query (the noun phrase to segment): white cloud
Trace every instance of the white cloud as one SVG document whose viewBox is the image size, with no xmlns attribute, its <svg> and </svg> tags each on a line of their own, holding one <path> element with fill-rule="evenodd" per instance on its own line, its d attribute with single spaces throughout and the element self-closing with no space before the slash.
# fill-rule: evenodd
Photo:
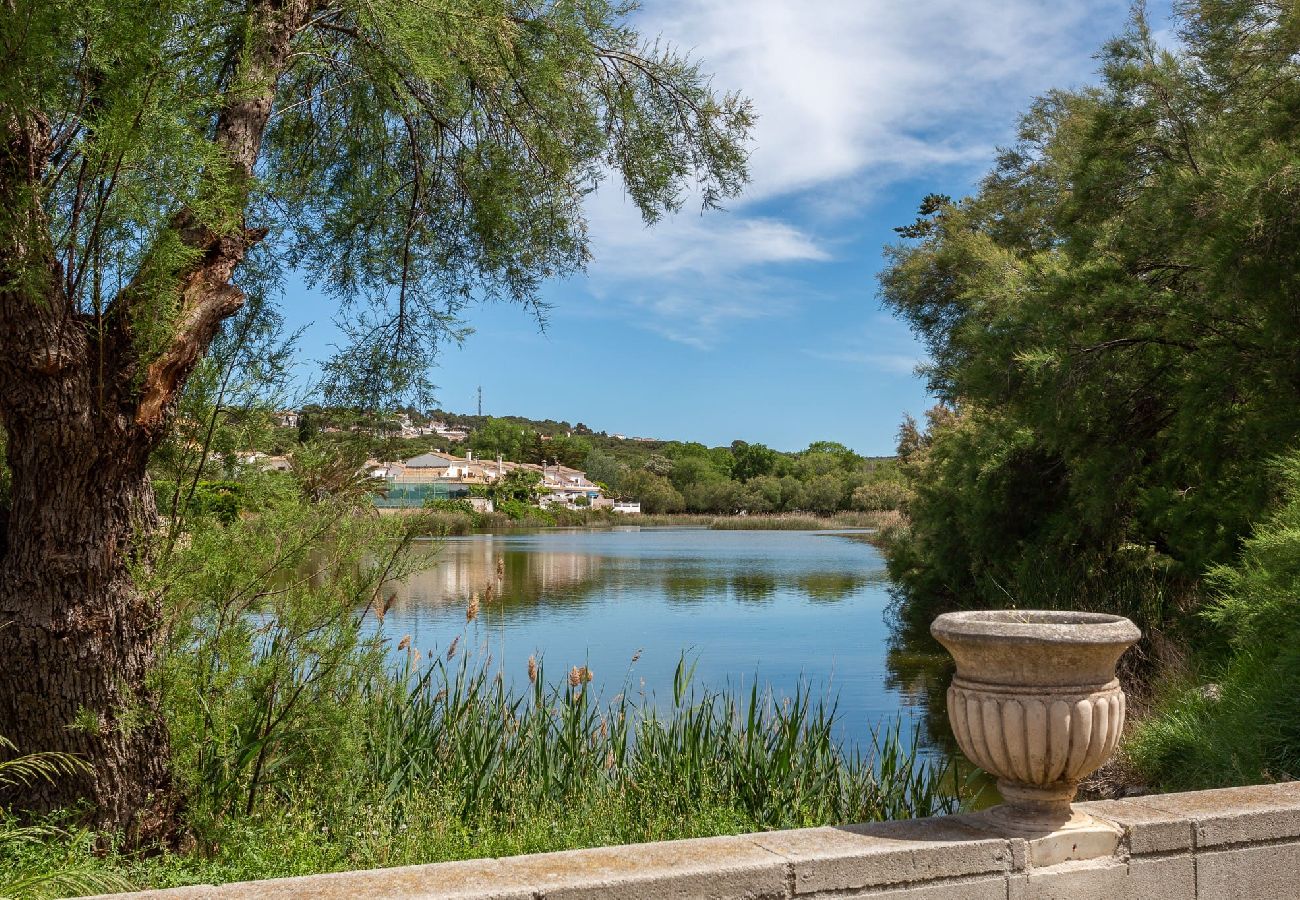
<svg viewBox="0 0 1300 900">
<path fill-rule="evenodd" d="M 643 29 L 692 49 L 722 88 L 739 89 L 753 99 L 759 114 L 750 199 L 782 194 L 879 169 L 913 172 L 934 166 L 985 158 L 993 140 L 1006 133 L 1010 117 L 1029 97 L 1049 87 L 1076 84 L 1091 75 L 1097 31 L 1107 34 L 1122 27 L 1128 9 L 1125 0 L 1061 3 L 1056 0 L 801 0 L 663 0 L 648 6 L 639 23 Z"/>
<path fill-rule="evenodd" d="M 758 113 L 750 188 L 727 213 L 681 214 L 647 230 L 613 178 L 595 195 L 589 208 L 594 257 L 586 287 L 606 304 L 602 314 L 619 314 L 664 337 L 704 349 L 716 345 L 736 323 L 789 313 L 815 292 L 800 286 L 798 275 L 835 257 L 833 249 L 869 199 L 903 177 L 969 170 L 971 177 L 989 163 L 995 145 L 1010 138 L 1015 116 L 1031 97 L 1051 87 L 1079 85 L 1091 76 L 1098 42 L 1124 25 L 1128 0 L 1088 0 L 1076 4 L 1045 0 L 656 0 L 637 15 L 639 29 L 689 49 L 723 90 L 739 89 L 753 99 Z M 851 352 L 880 356 L 875 365 L 898 368 L 904 362 L 870 348 Z"/>
</svg>

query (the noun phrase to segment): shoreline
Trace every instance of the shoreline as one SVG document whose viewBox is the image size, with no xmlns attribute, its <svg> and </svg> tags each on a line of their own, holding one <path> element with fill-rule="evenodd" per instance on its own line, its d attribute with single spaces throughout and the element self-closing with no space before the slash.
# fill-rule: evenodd
<svg viewBox="0 0 1300 900">
<path fill-rule="evenodd" d="M 596 530 L 623 527 L 682 527 L 709 530 L 769 530 L 812 531 L 846 529 L 874 529 L 875 533 L 883 532 L 902 518 L 896 511 L 870 512 L 843 512 L 828 516 L 800 513 L 736 515 L 673 513 L 667 514 L 629 514 L 579 510 L 533 510 L 537 514 L 514 519 L 502 513 L 477 513 L 448 512 L 421 508 L 377 507 L 379 515 L 423 515 L 430 521 L 432 534 L 456 536 L 479 533 L 509 532 L 519 530 L 581 528 Z"/>
</svg>

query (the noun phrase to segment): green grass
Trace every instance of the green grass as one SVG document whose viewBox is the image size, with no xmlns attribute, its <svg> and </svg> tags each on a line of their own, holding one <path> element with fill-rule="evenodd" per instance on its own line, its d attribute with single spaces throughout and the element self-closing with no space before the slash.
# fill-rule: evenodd
<svg viewBox="0 0 1300 900">
<path fill-rule="evenodd" d="M 926 764 L 897 727 L 866 738 L 866 753 L 840 746 L 835 708 L 802 689 L 782 700 L 754 690 L 737 696 L 694 688 L 689 664 L 679 664 L 671 695 L 656 707 L 650 698 L 622 693 L 600 703 L 580 669 L 548 684 L 544 672 L 524 691 L 511 691 L 489 666 L 460 657 L 451 662 L 440 658 L 416 674 L 375 676 L 362 692 L 364 732 L 351 760 L 307 755 L 274 760 L 279 774 L 250 815 L 211 796 L 190 814 L 198 844 L 191 852 L 137 857 L 114 852 L 96 856 L 89 835 L 71 829 L 54 839 L 0 852 L 0 873 L 55 861 L 150 888 L 335 871 L 933 814 L 956 810 L 958 779 L 947 767 Z M 242 798 L 244 785 L 237 781 L 216 788 Z"/>
</svg>

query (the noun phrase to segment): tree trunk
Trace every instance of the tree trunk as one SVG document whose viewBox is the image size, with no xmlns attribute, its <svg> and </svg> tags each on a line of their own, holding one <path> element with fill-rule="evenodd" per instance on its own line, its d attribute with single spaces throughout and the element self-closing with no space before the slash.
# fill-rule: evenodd
<svg viewBox="0 0 1300 900">
<path fill-rule="evenodd" d="M 0 797 L 0 805 L 40 811 L 90 802 L 90 820 L 105 831 L 124 831 L 129 846 L 171 835 L 175 819 L 166 728 L 146 679 L 158 652 L 161 604 L 138 591 L 133 575 L 140 541 L 155 524 L 156 512 L 146 469 L 149 455 L 168 428 L 176 399 L 219 328 L 245 301 L 230 279 L 249 248 L 267 234 L 264 228 L 231 227 L 230 218 L 180 209 L 165 230 L 192 252 L 163 280 L 145 252 L 138 274 L 94 317 L 67 294 L 64 268 L 42 203 L 55 132 L 45 111 L 33 109 L 0 118 L 0 408 L 12 481 L 7 510 L 0 503 L 0 735 L 17 744 L 18 752 L 60 751 L 82 757 L 90 770 L 46 783 L 23 785 Z M 213 141 L 230 166 L 216 166 L 199 193 L 209 207 L 219 197 L 241 218 L 280 76 L 288 65 L 293 38 L 308 23 L 313 0 L 255 0 L 247 6 L 234 75 L 214 124 Z M 161 347 L 137 344 L 136 326 L 174 308 L 170 334 Z"/>
<path fill-rule="evenodd" d="M 146 679 L 157 650 L 161 620 L 159 602 L 136 589 L 131 568 L 137 559 L 138 543 L 157 520 L 146 468 L 150 441 L 127 417 L 96 410 L 82 373 L 67 371 L 36 382 L 31 396 L 0 398 L 8 439 L 7 456 L 13 479 L 0 566 L 0 733 L 16 743 L 19 752 L 56 751 L 75 754 L 91 765 L 85 773 L 20 787 L 10 799 L 26 810 L 51 810 L 88 800 L 93 825 L 124 830 L 130 844 L 163 838 L 172 818 L 167 732 Z"/>
</svg>

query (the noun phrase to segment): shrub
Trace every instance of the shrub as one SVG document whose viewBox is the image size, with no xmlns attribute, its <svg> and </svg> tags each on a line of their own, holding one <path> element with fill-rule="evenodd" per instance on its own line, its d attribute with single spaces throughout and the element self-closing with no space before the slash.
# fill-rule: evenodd
<svg viewBox="0 0 1300 900">
<path fill-rule="evenodd" d="M 1136 731 L 1127 748 L 1137 767 L 1154 782 L 1170 789 L 1188 789 L 1300 778 L 1300 716 L 1296 713 L 1300 690 L 1300 454 L 1293 454 L 1276 465 L 1285 496 L 1277 508 L 1257 525 L 1234 565 L 1215 567 L 1207 576 L 1215 596 L 1203 614 L 1218 641 L 1204 646 L 1191 676 L 1166 689 L 1155 711 Z"/>
<path fill-rule="evenodd" d="M 898 510 L 903 508 L 909 495 L 906 485 L 897 481 L 874 481 L 856 487 L 851 493 L 850 503 L 851 509 L 868 512 Z"/>
</svg>

